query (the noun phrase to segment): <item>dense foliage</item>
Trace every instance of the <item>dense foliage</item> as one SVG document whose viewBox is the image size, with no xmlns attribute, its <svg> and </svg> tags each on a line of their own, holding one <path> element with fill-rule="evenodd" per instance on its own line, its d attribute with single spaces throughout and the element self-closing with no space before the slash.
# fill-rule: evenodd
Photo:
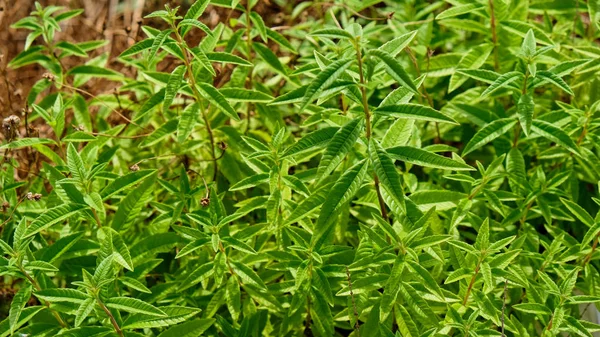
<svg viewBox="0 0 600 337">
<path fill-rule="evenodd" d="M 544 0 L 334 0 L 326 2 L 270 0 L 280 8 L 285 26 L 274 26 L 256 10 L 258 1 L 198 0 L 184 9 L 168 7 L 146 15 L 140 39 L 118 57 L 124 71 L 107 69 L 108 54 L 97 52 L 107 41 L 59 41 L 55 37 L 64 22 L 82 14 L 83 10 L 38 5 L 32 15 L 14 23 L 12 28 L 30 30 L 23 51 L 8 64 L 15 69 L 37 63 L 48 71 L 28 92 L 22 115 L 5 116 L 2 126 L 0 273 L 8 300 L 1 311 L 0 336 L 318 336 L 557 336 L 591 336 L 600 326 L 582 317 L 600 306 L 598 183 L 600 179 L 600 132 L 596 118 L 600 109 L 600 0 Z M 209 6 L 228 12 L 228 19 L 209 27 L 201 18 Z M 89 88 L 105 81 L 119 82 L 119 89 L 94 96 Z M 27 179 L 17 179 L 23 158 L 28 158 Z M 190 42 L 191 31 L 202 37 L 199 43 Z"/>
</svg>

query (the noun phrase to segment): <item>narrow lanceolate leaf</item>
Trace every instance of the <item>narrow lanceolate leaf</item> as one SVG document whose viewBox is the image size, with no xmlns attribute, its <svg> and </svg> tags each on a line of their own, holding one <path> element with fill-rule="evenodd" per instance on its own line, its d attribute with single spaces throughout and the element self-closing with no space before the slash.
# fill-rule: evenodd
<svg viewBox="0 0 600 337">
<path fill-rule="evenodd" d="M 155 170 L 139 170 L 120 177 L 116 179 L 100 192 L 101 197 L 105 200 L 117 193 L 121 192 L 130 186 L 141 181 L 155 172 Z"/>
<path fill-rule="evenodd" d="M 205 331 L 216 321 L 210 317 L 206 319 L 197 319 L 185 322 L 181 324 L 176 325 L 166 330 L 158 335 L 158 337 L 193 337 L 202 336 L 204 331 Z"/>
<path fill-rule="evenodd" d="M 349 201 L 357 192 L 367 174 L 368 164 L 366 159 L 364 159 L 345 172 L 338 180 L 331 189 L 323 205 L 315 226 L 314 234 L 312 238 L 312 245 L 315 250 L 319 250 L 333 229 L 335 223 L 333 220 L 337 214 L 336 211 L 338 207 Z"/>
<path fill-rule="evenodd" d="M 281 157 L 284 158 L 308 151 L 318 149 L 323 147 L 327 145 L 331 140 L 339 129 L 338 127 L 325 127 L 308 134 L 303 137 L 296 143 L 287 149 Z"/>
<path fill-rule="evenodd" d="M 535 105 L 533 99 L 533 97 L 529 94 L 525 94 L 520 97 L 517 106 L 517 111 L 519 119 L 520 124 L 526 136 L 529 136 L 530 131 L 534 113 L 534 109 Z"/>
<path fill-rule="evenodd" d="M 408 74 L 404 69 L 400 63 L 392 56 L 384 51 L 378 50 L 372 50 L 367 53 L 370 55 L 376 57 L 384 62 L 387 71 L 389 75 L 397 81 L 403 86 L 407 88 L 415 94 L 420 95 L 417 88 Z"/>
<path fill-rule="evenodd" d="M 454 6 L 442 12 L 436 16 L 436 20 L 441 20 L 469 13 L 483 8 L 482 4 L 474 3 L 469 3 L 469 4 Z"/>
<path fill-rule="evenodd" d="M 239 65 L 239 66 L 248 67 L 253 64 L 242 58 L 232 54 L 224 52 L 207 52 L 206 55 L 207 59 L 211 62 L 218 62 Z"/>
<path fill-rule="evenodd" d="M 554 142 L 572 152 L 578 154 L 577 146 L 573 140 L 569 136 L 566 132 L 559 128 L 545 121 L 535 119 L 532 123 L 532 130 L 538 134 Z"/>
<path fill-rule="evenodd" d="M 353 40 L 354 38 L 352 34 L 345 30 L 337 28 L 326 28 L 324 29 L 319 29 L 315 31 L 310 33 L 310 35 L 324 37 L 334 39 L 342 39 Z"/>
<path fill-rule="evenodd" d="M 253 48 L 262 59 L 271 67 L 276 71 L 284 76 L 288 74 L 286 69 L 277 56 L 273 51 L 266 46 L 260 43 L 252 43 Z"/>
<path fill-rule="evenodd" d="M 385 321 L 385 320 L 393 310 L 392 310 L 397 298 L 399 292 L 403 274 L 404 268 L 405 263 L 400 255 L 396 260 L 393 266 L 388 280 L 385 286 L 380 305 L 380 316 L 379 318 L 381 322 Z"/>
<path fill-rule="evenodd" d="M 65 205 L 61 205 L 50 209 L 35 219 L 27 229 L 25 233 L 24 238 L 32 236 L 43 230 L 63 221 L 76 214 L 85 208 L 86 208 L 86 205 L 76 204 L 67 204 Z"/>
<path fill-rule="evenodd" d="M 459 124 L 458 122 L 442 113 L 429 107 L 409 103 L 404 104 L 390 105 L 382 106 L 376 109 L 374 113 L 381 116 L 399 118 L 418 120 L 425 121 Z"/>
<path fill-rule="evenodd" d="M 164 88 L 157 92 L 148 99 L 144 103 L 136 113 L 134 116 L 134 122 L 137 122 L 144 118 L 150 111 L 152 109 L 160 104 L 163 100 L 165 95 L 166 89 Z"/>
<path fill-rule="evenodd" d="M 39 298 L 47 301 L 54 302 L 65 302 L 79 304 L 83 303 L 88 297 L 87 294 L 75 289 L 65 288 L 50 288 L 34 292 L 34 295 Z"/>
<path fill-rule="evenodd" d="M 72 143 L 68 145 L 67 154 L 67 165 L 73 177 L 81 183 L 85 183 L 87 176 L 87 171 L 85 167 L 82 159 Z"/>
<path fill-rule="evenodd" d="M 144 180 L 144 182 L 128 193 L 126 197 L 120 202 L 112 223 L 112 228 L 118 231 L 136 218 L 139 214 L 143 205 L 144 200 L 144 196 L 154 184 L 157 175 L 152 175 Z"/>
<path fill-rule="evenodd" d="M 365 121 L 362 118 L 358 117 L 348 123 L 338 130 L 328 144 L 324 154 L 319 164 L 317 172 L 317 181 L 330 174 L 339 164 L 354 145 L 356 142 L 362 130 Z"/>
<path fill-rule="evenodd" d="M 94 298 L 88 298 L 80 305 L 76 312 L 75 323 L 75 327 L 76 327 L 80 326 L 83 322 L 90 314 L 93 310 L 96 302 Z"/>
<path fill-rule="evenodd" d="M 488 143 L 501 136 L 508 131 L 512 129 L 517 122 L 515 119 L 509 118 L 500 119 L 488 124 L 479 130 L 471 139 L 464 148 L 462 156 L 464 156 L 471 152 L 475 151 Z"/>
<path fill-rule="evenodd" d="M 11 334 L 13 334 L 16 328 L 20 317 L 22 312 L 30 298 L 31 294 L 31 286 L 27 285 L 19 289 L 13 298 L 10 307 L 9 318 L 9 322 Z"/>
<path fill-rule="evenodd" d="M 231 261 L 231 265 L 233 270 L 237 276 L 241 279 L 243 283 L 251 284 L 261 289 L 266 290 L 266 286 L 263 281 L 253 269 L 240 262 Z"/>
<path fill-rule="evenodd" d="M 472 49 L 463 56 L 460 61 L 456 67 L 456 69 L 477 69 L 483 65 L 493 50 L 493 46 L 488 44 L 483 44 Z M 469 78 L 464 75 L 456 72 L 450 77 L 449 89 L 449 93 L 459 88 Z"/>
<path fill-rule="evenodd" d="M 168 81 L 165 91 L 165 94 L 163 104 L 163 109 L 166 110 L 170 107 L 175 97 L 183 79 L 186 67 L 182 65 L 176 68 L 171 74 Z"/>
<path fill-rule="evenodd" d="M 573 97 L 574 93 L 570 87 L 568 85 L 562 78 L 555 74 L 549 71 L 538 71 L 536 74 L 536 78 L 540 78 L 547 82 L 551 83 L 567 93 Z"/>
<path fill-rule="evenodd" d="M 417 148 L 406 146 L 400 146 L 386 149 L 386 151 L 392 159 L 399 160 L 421 166 L 428 167 L 450 170 L 460 171 L 471 170 L 475 170 L 474 168 L 468 165 L 451 159 L 447 157 L 441 156 L 428 151 Z"/>
<path fill-rule="evenodd" d="M 184 17 L 184 20 L 197 20 L 203 13 L 209 4 L 211 0 L 198 0 L 194 2 L 194 3 L 187 11 Z M 191 27 L 189 26 L 185 26 L 181 28 L 181 33 L 184 37 Z"/>
<path fill-rule="evenodd" d="M 250 14 L 250 17 L 252 21 L 254 28 L 256 28 L 257 29 L 262 40 L 266 43 L 268 38 L 267 37 L 267 28 L 261 16 L 256 12 L 252 11 Z"/>
<path fill-rule="evenodd" d="M 417 274 L 418 274 L 423 285 L 435 296 L 440 300 L 443 301 L 446 299 L 438 284 L 428 271 L 419 264 L 410 260 L 407 265 Z"/>
<path fill-rule="evenodd" d="M 198 102 L 194 102 L 186 107 L 183 111 L 179 120 L 177 128 L 177 142 L 182 143 L 187 140 L 193 131 L 195 124 L 196 126 L 197 117 L 199 114 L 199 107 Z"/>
<path fill-rule="evenodd" d="M 106 306 L 114 309 L 131 313 L 136 313 L 149 315 L 154 316 L 159 316 L 164 317 L 168 315 L 158 308 L 141 300 L 135 298 L 121 297 L 113 297 L 106 301 Z"/>
<path fill-rule="evenodd" d="M 168 29 L 161 32 L 154 38 L 150 51 L 148 59 L 149 62 L 152 62 L 156 54 L 165 41 L 171 33 L 171 29 Z"/>
<path fill-rule="evenodd" d="M 509 85 L 510 84 L 524 77 L 524 76 L 521 72 L 513 71 L 508 73 L 504 74 L 498 78 L 482 93 L 481 97 L 484 98 L 490 95 L 494 92 Z"/>
<path fill-rule="evenodd" d="M 545 305 L 533 303 L 520 303 L 522 304 L 517 304 L 512 306 L 512 308 L 522 312 L 531 313 L 529 314 L 546 315 L 551 315 L 552 311 L 545 306 Z"/>
<path fill-rule="evenodd" d="M 251 90 L 240 88 L 224 88 L 219 91 L 229 100 L 236 102 L 243 102 L 266 103 L 273 101 L 273 97 L 269 95 L 259 91 Z"/>
<path fill-rule="evenodd" d="M 582 207 L 576 203 L 568 199 L 560 198 L 560 200 L 567 208 L 570 212 L 574 215 L 583 223 L 587 226 L 590 227 L 594 226 L 595 221 L 591 215 Z"/>
<path fill-rule="evenodd" d="M 317 97 L 343 74 L 345 70 L 349 67 L 353 60 L 351 57 L 347 59 L 341 59 L 330 64 L 322 71 L 321 71 L 308 87 L 304 96 L 301 107 L 299 112 L 305 109 L 307 105 L 314 101 Z"/>
<path fill-rule="evenodd" d="M 384 190 L 393 198 L 395 204 L 399 205 L 402 208 L 404 208 L 404 201 L 405 197 L 400 176 L 395 166 L 394 162 L 386 152 L 376 140 L 371 139 L 368 150 L 370 159 L 372 164 Z"/>
<path fill-rule="evenodd" d="M 199 29 L 206 33 L 207 35 L 212 36 L 213 36 L 213 32 L 211 31 L 209 27 L 197 20 L 193 19 L 185 19 L 181 21 L 180 21 L 178 25 L 178 28 L 185 27 L 190 27 L 185 29 L 188 31 L 189 29 L 194 27 Z"/>
<path fill-rule="evenodd" d="M 213 104 L 226 114 L 238 122 L 240 120 L 238 115 L 236 111 L 232 108 L 223 94 L 211 85 L 207 83 L 198 83 L 197 87 L 200 89 L 202 95 Z"/>
</svg>

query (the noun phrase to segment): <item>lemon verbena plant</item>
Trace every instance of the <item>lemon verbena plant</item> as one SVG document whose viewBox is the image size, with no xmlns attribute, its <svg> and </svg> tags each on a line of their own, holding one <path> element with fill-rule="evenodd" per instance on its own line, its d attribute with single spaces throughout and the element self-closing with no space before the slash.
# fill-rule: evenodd
<svg viewBox="0 0 600 337">
<path fill-rule="evenodd" d="M 598 245 L 600 230 L 600 131 L 597 119 L 600 105 L 600 0 L 477 0 L 344 0 L 305 1 L 200 0 L 176 1 L 144 16 L 141 32 L 117 57 L 105 49 L 110 40 L 74 41 L 61 32 L 64 21 L 78 22 L 85 11 L 37 4 L 32 14 L 13 23 L 12 27 L 29 31 L 21 52 L 7 64 L 12 70 L 38 66 L 46 70 L 21 100 L 22 111 L 3 116 L 0 182 L 0 288 L 0 336 L 224 336 L 228 337 L 297 336 L 413 337 L 420 336 L 591 336 L 600 331 L 600 256 Z"/>
</svg>

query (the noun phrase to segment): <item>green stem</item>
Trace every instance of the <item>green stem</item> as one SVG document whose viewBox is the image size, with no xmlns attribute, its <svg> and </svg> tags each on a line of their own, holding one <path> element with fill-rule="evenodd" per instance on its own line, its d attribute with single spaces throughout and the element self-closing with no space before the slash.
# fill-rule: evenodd
<svg viewBox="0 0 600 337">
<path fill-rule="evenodd" d="M 462 304 L 465 305 L 467 304 L 469 298 L 477 276 L 480 270 L 481 263 L 481 259 L 477 264 L 474 275 L 472 277 L 468 286 L 466 294 Z"/>
<path fill-rule="evenodd" d="M 364 77 L 363 70 L 363 64 L 362 55 L 359 43 L 359 41 L 355 41 L 355 46 L 359 71 L 360 83 L 360 87 L 362 99 L 363 108 L 365 117 L 366 129 L 366 136 L 367 140 L 370 140 L 372 131 L 371 130 L 371 115 L 368 104 L 366 89 L 366 81 Z M 378 198 L 382 218 L 388 222 L 388 216 L 385 204 L 380 189 L 380 182 L 378 177 L 376 173 L 374 175 L 374 183 Z"/>
<path fill-rule="evenodd" d="M 199 104 L 200 104 L 202 117 L 204 121 L 209 138 L 212 160 L 214 164 L 214 168 L 213 181 L 215 181 L 218 173 L 218 167 L 216 154 L 215 149 L 215 144 L 213 132 L 210 123 L 208 116 L 203 104 L 203 97 L 199 92 L 197 88 L 196 82 L 191 65 L 186 43 L 181 36 L 173 22 L 172 28 L 176 36 L 177 41 L 182 50 L 184 58 L 184 63 L 186 67 L 187 76 L 190 82 L 194 97 Z"/>
<path fill-rule="evenodd" d="M 114 316 L 106 306 L 100 299 L 99 296 L 96 296 L 96 300 L 99 305 L 109 318 L 116 332 L 120 337 L 124 337 L 124 335 L 116 320 Z"/>
</svg>

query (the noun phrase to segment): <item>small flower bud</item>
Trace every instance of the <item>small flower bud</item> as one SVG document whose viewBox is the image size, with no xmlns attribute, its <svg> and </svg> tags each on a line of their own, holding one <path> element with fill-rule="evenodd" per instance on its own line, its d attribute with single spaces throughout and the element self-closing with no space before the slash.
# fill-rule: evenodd
<svg viewBox="0 0 600 337">
<path fill-rule="evenodd" d="M 202 198 L 200 202 L 203 207 L 208 207 L 210 203 L 210 199 L 208 198 Z"/>
<path fill-rule="evenodd" d="M 135 172 L 140 170 L 140 168 L 138 164 L 134 164 L 129 167 L 130 171 L 131 171 Z"/>
</svg>

